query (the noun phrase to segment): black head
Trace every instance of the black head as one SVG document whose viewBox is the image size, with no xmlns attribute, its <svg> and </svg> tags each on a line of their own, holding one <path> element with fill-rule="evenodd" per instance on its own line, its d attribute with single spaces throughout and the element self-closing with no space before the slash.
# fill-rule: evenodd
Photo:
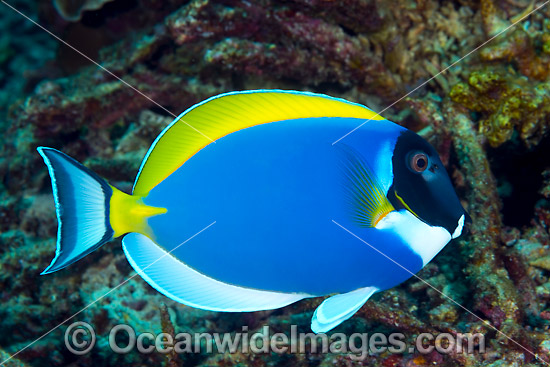
<svg viewBox="0 0 550 367">
<path fill-rule="evenodd" d="M 407 209 L 421 220 L 432 226 L 439 226 L 445 228 L 454 237 L 461 235 L 463 225 L 472 221 L 461 205 L 447 173 L 435 149 L 425 140 L 414 132 L 407 130 L 398 137 L 394 150 L 392 159 L 393 169 L 393 182 L 388 193 L 388 198 L 396 209 Z"/>
</svg>

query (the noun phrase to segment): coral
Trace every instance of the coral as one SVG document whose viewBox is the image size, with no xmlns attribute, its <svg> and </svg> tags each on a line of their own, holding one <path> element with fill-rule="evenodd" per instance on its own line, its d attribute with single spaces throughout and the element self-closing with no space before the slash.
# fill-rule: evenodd
<svg viewBox="0 0 550 367">
<path fill-rule="evenodd" d="M 490 144 L 496 147 L 511 139 L 514 131 L 518 131 L 521 138 L 528 146 L 536 145 L 544 136 L 548 128 L 548 115 L 550 111 L 550 83 L 531 81 L 510 71 L 498 70 L 487 70 L 471 72 L 467 83 L 458 83 L 452 88 L 450 95 L 453 100 L 473 111 L 481 113 L 483 117 L 478 121 L 480 133 L 487 137 Z"/>
<path fill-rule="evenodd" d="M 468 211 L 472 213 L 473 224 L 471 228 L 470 240 L 462 243 L 470 260 L 467 273 L 476 283 L 478 308 L 482 310 L 495 326 L 501 327 L 503 322 L 507 321 L 518 322 L 520 318 L 520 308 L 518 304 L 518 294 L 506 273 L 498 263 L 495 257 L 495 253 L 498 249 L 500 241 L 500 229 L 502 225 L 499 211 L 501 206 L 500 200 L 496 194 L 496 183 L 482 147 L 479 143 L 472 122 L 464 112 L 448 106 L 444 113 L 452 131 L 453 143 L 458 155 L 458 159 L 466 177 L 469 186 Z M 495 269 L 502 269 L 499 273 Z M 475 246 L 470 245 L 475 242 Z"/>
<path fill-rule="evenodd" d="M 486 137 L 492 146 L 498 146 L 511 139 L 514 131 L 518 131 L 521 138 L 528 146 L 537 145 L 547 131 L 549 110 L 548 105 L 550 54 L 548 45 L 550 41 L 550 22 L 543 18 L 534 23 L 515 27 L 506 34 L 480 50 L 479 58 L 484 66 L 469 74 L 467 81 L 456 84 L 452 89 L 450 95 L 452 99 L 471 110 L 482 114 L 478 124 L 480 132 Z M 485 27 L 487 35 L 495 35 L 510 25 L 515 19 L 506 20 L 501 9 L 497 8 L 492 0 L 483 0 L 481 7 Z M 522 12 L 515 16 L 521 18 Z M 534 18 L 542 15 L 535 13 Z M 524 13 L 533 8 L 526 8 Z"/>
<path fill-rule="evenodd" d="M 494 36 L 505 29 L 509 24 L 503 19 L 502 10 L 497 7 L 492 0 L 482 0 L 480 5 L 484 29 L 488 36 Z"/>
<path fill-rule="evenodd" d="M 460 242 L 463 254 L 468 260 L 464 270 L 473 284 L 472 288 L 475 293 L 474 302 L 470 307 L 480 312 L 497 328 L 510 336 L 514 335 L 516 340 L 523 340 L 523 345 L 529 348 L 542 340 L 544 334 L 535 331 L 529 335 L 524 333 L 519 325 L 527 318 L 536 319 L 539 315 L 541 307 L 540 299 L 537 295 L 537 284 L 533 281 L 531 272 L 526 268 L 525 259 L 532 259 L 533 256 L 518 254 L 514 248 L 503 251 L 500 245 L 501 237 L 502 221 L 500 212 L 501 204 L 497 195 L 495 179 L 490 170 L 490 164 L 476 134 L 473 123 L 465 110 L 448 102 L 443 105 L 439 102 L 427 98 L 421 100 L 412 98 L 409 102 L 421 122 L 429 121 L 432 129 L 431 136 L 447 136 L 452 140 L 458 167 L 453 175 L 460 178 L 458 189 L 468 192 L 466 206 L 473 217 L 470 237 Z M 455 310 L 448 311 L 438 310 L 433 315 L 444 321 L 446 317 L 455 318 Z M 511 246 L 517 246 L 519 231 L 516 231 L 516 240 L 507 240 Z M 512 346 L 521 352 L 525 352 L 517 346 Z M 521 296 L 516 289 L 522 289 Z M 475 101 L 481 105 L 484 101 Z M 511 235 L 506 231 L 506 237 Z M 531 352 L 536 352 L 532 347 Z"/>
<path fill-rule="evenodd" d="M 178 112 L 186 106 L 202 97 L 229 89 L 253 87 L 255 78 L 281 79 L 307 86 L 336 84 L 348 89 L 357 89 L 361 95 L 368 92 L 390 100 L 402 95 L 409 86 L 431 75 L 425 71 L 425 55 L 429 55 L 429 64 L 433 70 L 451 62 L 446 51 L 457 49 L 456 40 L 465 34 L 463 26 L 472 15 L 465 7 L 456 13 L 443 7 L 442 13 L 449 13 L 449 18 L 436 12 L 434 5 L 426 6 L 425 14 L 414 16 L 401 8 L 379 9 L 373 1 L 343 3 L 321 2 L 314 7 L 315 3 L 289 3 L 279 7 L 267 1 L 258 4 L 238 1 L 230 4 L 207 1 L 193 1 L 166 17 L 165 26 L 143 31 L 101 52 L 100 62 L 151 97 Z M 55 87 L 47 85 L 30 99 L 19 120 L 51 126 L 50 122 L 55 121 L 58 128 L 78 129 L 83 119 L 95 121 L 101 118 L 103 126 L 116 118 L 116 111 L 120 105 L 136 106 L 131 111 L 150 106 L 151 102 L 139 96 L 101 71 L 92 69 L 79 74 L 82 79 L 57 80 Z M 369 18 L 368 26 L 359 26 L 355 20 L 344 28 L 340 27 L 342 14 L 362 14 L 368 11 Z M 421 45 L 415 35 L 421 32 L 432 40 Z M 475 44 L 474 37 L 463 40 L 463 48 Z M 426 19 L 428 24 L 415 24 L 421 19 Z M 386 39 L 394 40 L 391 46 L 384 44 Z M 196 98 L 185 97 L 186 89 Z M 415 62 L 419 59 L 417 67 L 405 67 Z M 189 75 L 199 76 L 200 80 L 189 79 Z M 93 78 L 97 83 L 85 83 Z M 387 68 L 385 62 L 390 62 L 392 66 Z M 214 76 L 209 70 L 218 70 Z M 204 85 L 203 92 L 198 91 Z"/>
<path fill-rule="evenodd" d="M 512 61 L 522 75 L 541 81 L 547 80 L 549 75 L 550 57 L 550 53 L 546 51 L 540 52 L 537 45 L 541 43 L 547 44 L 550 36 L 548 27 L 544 31 L 535 33 L 535 35 L 531 35 L 522 28 L 517 28 L 510 33 L 506 38 L 480 51 L 480 56 L 482 60 L 490 62 L 499 61 Z"/>
</svg>

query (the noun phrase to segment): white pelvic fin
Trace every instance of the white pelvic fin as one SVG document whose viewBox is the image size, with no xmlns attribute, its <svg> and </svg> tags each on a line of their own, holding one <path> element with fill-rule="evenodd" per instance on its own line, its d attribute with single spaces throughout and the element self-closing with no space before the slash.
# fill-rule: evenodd
<svg viewBox="0 0 550 367">
<path fill-rule="evenodd" d="M 329 298 L 322 302 L 315 311 L 311 324 L 311 328 L 314 333 L 326 332 L 332 329 L 355 314 L 363 305 L 378 289 L 374 287 L 364 287 L 351 292 L 336 295 Z"/>
<path fill-rule="evenodd" d="M 146 236 L 135 233 L 130 233 L 123 238 L 123 249 L 131 265 L 142 278 L 161 293 L 178 302 L 197 308 L 213 311 L 240 312 L 265 310 L 279 308 L 311 296 L 303 293 L 285 293 L 259 290 L 241 287 L 216 280 L 198 272 L 177 259 Z"/>
</svg>

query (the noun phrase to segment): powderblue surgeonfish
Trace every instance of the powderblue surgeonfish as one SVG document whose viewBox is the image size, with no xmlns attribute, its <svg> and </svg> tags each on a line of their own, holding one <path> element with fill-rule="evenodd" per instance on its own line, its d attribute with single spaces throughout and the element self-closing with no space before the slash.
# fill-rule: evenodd
<svg viewBox="0 0 550 367">
<path fill-rule="evenodd" d="M 130 195 L 118 190 L 87 168 L 58 150 L 44 147 L 37 148 L 48 168 L 52 183 L 58 221 L 57 249 L 54 259 L 42 274 L 54 272 L 68 266 L 116 237 L 123 236 L 123 250 L 130 264 L 145 281 L 169 298 L 190 306 L 207 310 L 237 312 L 265 310 L 279 308 L 306 298 L 330 295 L 315 311 L 310 325 L 315 333 L 328 331 L 353 315 L 374 293 L 396 286 L 418 272 L 452 239 L 461 235 L 470 218 L 461 205 L 438 154 L 431 145 L 415 133 L 385 119 L 362 105 L 320 94 L 274 90 L 258 90 L 218 95 L 190 108 L 175 119 L 156 139 L 145 156 Z"/>
</svg>

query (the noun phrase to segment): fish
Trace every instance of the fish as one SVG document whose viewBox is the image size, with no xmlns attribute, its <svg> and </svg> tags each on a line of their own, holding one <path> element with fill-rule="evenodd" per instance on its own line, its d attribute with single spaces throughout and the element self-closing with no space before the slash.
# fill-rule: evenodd
<svg viewBox="0 0 550 367">
<path fill-rule="evenodd" d="M 307 298 L 326 297 L 313 313 L 310 327 L 315 333 L 328 332 L 354 315 L 373 294 L 397 286 L 421 270 L 450 241 L 462 235 L 471 219 L 459 200 L 439 155 L 427 141 L 415 133 L 384 118 L 363 105 L 330 96 L 308 92 L 277 90 L 253 90 L 220 94 L 190 107 L 161 132 L 151 146 L 142 162 L 130 195 L 121 191 L 71 157 L 53 148 L 37 147 L 50 174 L 58 223 L 56 255 L 42 274 L 48 274 L 67 267 L 116 237 L 122 237 L 123 250 L 131 266 L 151 286 L 172 300 L 200 309 L 223 312 L 246 312 L 277 309 Z"/>
</svg>

